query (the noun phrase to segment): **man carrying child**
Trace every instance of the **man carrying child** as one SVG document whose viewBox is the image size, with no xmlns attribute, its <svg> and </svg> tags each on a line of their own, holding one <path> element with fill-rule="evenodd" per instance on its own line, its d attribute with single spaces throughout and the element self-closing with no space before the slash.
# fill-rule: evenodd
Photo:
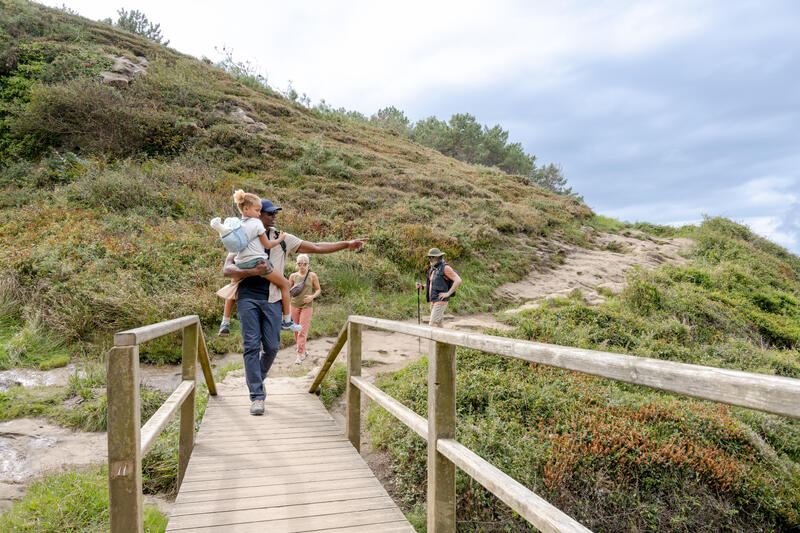
<svg viewBox="0 0 800 533">
<path fill-rule="evenodd" d="M 264 402 L 266 396 L 263 382 L 277 354 L 280 340 L 282 306 L 280 289 L 261 276 L 269 272 L 268 262 L 262 262 L 251 268 L 239 268 L 234 261 L 236 254 L 231 253 L 227 256 L 223 270 L 223 276 L 241 280 L 238 286 L 237 312 L 241 326 L 244 351 L 244 370 L 251 401 L 250 414 L 255 415 L 263 415 L 265 411 Z M 311 243 L 286 232 L 283 243 L 269 250 L 269 259 L 277 272 L 283 273 L 287 255 L 291 253 L 310 253 L 325 254 L 345 250 L 360 250 L 368 239 L 362 238 L 346 241 Z M 268 200 L 262 200 L 259 219 L 270 234 L 269 238 L 274 239 L 277 233 L 273 228 L 276 222 L 278 212 L 282 209 Z"/>
</svg>

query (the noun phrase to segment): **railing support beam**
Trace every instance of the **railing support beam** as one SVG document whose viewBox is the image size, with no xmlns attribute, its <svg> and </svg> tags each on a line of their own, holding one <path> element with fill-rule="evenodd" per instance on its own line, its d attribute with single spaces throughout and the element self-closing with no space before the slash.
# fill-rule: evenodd
<svg viewBox="0 0 800 533">
<path fill-rule="evenodd" d="M 108 353 L 107 368 L 107 434 L 108 442 L 110 530 L 114 532 L 143 532 L 142 463 L 140 449 L 140 432 L 139 353 L 137 345 L 113 347 Z"/>
<path fill-rule="evenodd" d="M 428 364 L 428 473 L 427 496 L 427 532 L 432 533 L 455 533 L 456 494 L 455 483 L 456 468 L 453 462 L 437 450 L 437 440 L 442 439 L 455 439 L 456 421 L 456 367 L 455 346 L 446 343 L 432 342 Z"/>
<path fill-rule="evenodd" d="M 351 377 L 361 377 L 362 343 L 362 325 L 350 322 L 348 328 L 348 357 L 346 395 L 346 430 L 348 438 L 357 451 L 360 451 L 360 427 L 361 405 L 361 392 L 351 381 Z"/>
<path fill-rule="evenodd" d="M 194 387 L 181 406 L 179 438 L 178 469 L 177 487 L 180 489 L 194 445 L 194 439 L 196 386 Z M 183 328 L 182 351 L 182 380 L 196 381 L 196 364 L 198 356 L 199 326 L 197 322 Z"/>
</svg>

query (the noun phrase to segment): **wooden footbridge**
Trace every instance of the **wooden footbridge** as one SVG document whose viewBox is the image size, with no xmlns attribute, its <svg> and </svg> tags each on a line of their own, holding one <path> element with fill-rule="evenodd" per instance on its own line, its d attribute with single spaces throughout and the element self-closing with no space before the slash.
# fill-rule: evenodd
<svg viewBox="0 0 800 533">
<path fill-rule="evenodd" d="M 359 454 L 362 392 L 428 442 L 427 532 L 452 533 L 456 530 L 455 471 L 460 468 L 543 532 L 588 532 L 585 527 L 456 441 L 455 348 L 459 346 L 710 400 L 800 419 L 800 380 L 693 365 L 413 325 L 362 316 L 350 316 L 308 392 L 267 379 L 266 416 L 250 416 L 247 390 L 218 390 L 214 382 L 198 317 L 189 316 L 115 334 L 115 345 L 108 354 L 108 436 L 111 533 L 143 531 L 141 459 L 176 412 L 180 409 L 180 433 L 178 467 L 178 495 L 166 531 L 241 532 L 410 532 L 414 530 Z M 363 326 L 429 339 L 428 419 L 421 417 L 361 378 L 361 332 Z M 176 331 L 183 331 L 182 383 L 143 427 L 140 422 L 138 346 L 144 342 Z M 343 434 L 314 393 L 346 342 L 347 350 L 346 430 Z M 211 396 L 198 433 L 195 429 L 196 364 L 199 360 Z"/>
</svg>

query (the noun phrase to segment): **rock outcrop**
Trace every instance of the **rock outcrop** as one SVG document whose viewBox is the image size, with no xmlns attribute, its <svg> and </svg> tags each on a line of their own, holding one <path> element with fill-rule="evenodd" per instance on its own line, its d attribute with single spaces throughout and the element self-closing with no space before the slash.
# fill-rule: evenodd
<svg viewBox="0 0 800 533">
<path fill-rule="evenodd" d="M 109 85 L 121 88 L 126 88 L 135 77 L 146 75 L 149 63 L 145 58 L 140 56 L 136 57 L 137 64 L 125 57 L 121 56 L 108 55 L 114 62 L 110 71 L 104 71 L 100 72 L 103 82 Z"/>
<path fill-rule="evenodd" d="M 254 119 L 247 115 L 245 111 L 239 107 L 237 107 L 226 116 L 232 122 L 245 125 L 246 129 L 251 132 L 255 132 L 262 131 L 267 129 L 267 125 L 262 122 L 255 121 Z"/>
</svg>

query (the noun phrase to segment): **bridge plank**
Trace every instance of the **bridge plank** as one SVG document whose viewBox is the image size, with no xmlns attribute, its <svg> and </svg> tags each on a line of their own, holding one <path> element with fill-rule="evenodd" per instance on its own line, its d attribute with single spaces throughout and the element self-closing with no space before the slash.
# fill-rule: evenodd
<svg viewBox="0 0 800 533">
<path fill-rule="evenodd" d="M 313 464 L 321 462 L 327 462 L 332 459 L 339 460 L 352 457 L 352 451 L 345 448 L 340 449 L 329 449 L 322 453 L 318 450 L 314 450 L 302 452 L 286 452 L 263 454 L 259 451 L 256 455 L 249 457 L 245 456 L 217 457 L 211 462 L 199 460 L 194 465 L 193 472 L 234 471 L 244 469 L 250 472 L 254 469 L 273 468 L 278 465 L 282 466 Z"/>
<path fill-rule="evenodd" d="M 387 496 L 329 502 L 317 502 L 309 504 L 288 505 L 276 507 L 267 507 L 234 511 L 224 511 L 185 515 L 173 517 L 170 522 L 177 530 L 197 527 L 238 524 L 252 522 L 263 522 L 268 516 L 270 521 L 297 518 L 319 517 L 320 523 L 327 522 L 329 515 L 335 515 L 339 513 L 377 510 L 382 511 L 397 511 L 394 502 Z"/>
<path fill-rule="evenodd" d="M 339 439 L 313 441 L 309 442 L 303 442 L 302 439 L 290 439 L 294 442 L 286 444 L 283 440 L 276 443 L 271 443 L 267 442 L 258 448 L 261 455 L 287 451 L 292 451 L 301 452 L 343 448 L 346 449 L 346 445 Z M 199 447 L 202 452 L 202 456 L 197 457 L 196 461 L 216 461 L 218 456 L 222 456 L 227 457 L 241 455 L 252 455 L 253 451 L 252 441 L 242 441 L 241 443 L 233 442 L 227 442 L 223 445 L 212 446 L 208 445 L 201 446 L 197 445 L 195 449 L 196 451 Z"/>
<path fill-rule="evenodd" d="M 167 527 L 167 531 L 190 531 L 200 533 L 215 533 L 219 532 L 234 533 L 250 533 L 254 531 L 267 531 L 271 533 L 299 533 L 309 531 L 340 532 L 361 531 L 375 533 L 394 532 L 398 531 L 413 533 L 414 529 L 406 522 L 401 512 L 396 509 L 388 509 L 339 513 L 319 516 L 301 517 L 277 520 L 263 520 L 231 524 L 202 526 L 190 529 L 186 528 L 178 529 Z M 397 529 L 399 524 L 404 524 L 407 529 Z M 359 526 L 364 529 L 354 529 Z"/>
<path fill-rule="evenodd" d="M 174 506 L 167 531 L 242 531 L 299 532 L 303 531 L 344 532 L 410 532 L 414 531 L 367 465 L 316 397 L 302 391 L 273 387 L 267 380 L 266 416 L 250 416 L 249 411 L 250 401 L 246 394 L 229 394 L 229 384 L 220 384 L 218 396 L 211 398 L 197 437 L 195 447 Z"/>
<path fill-rule="evenodd" d="M 211 500 L 193 503 L 181 503 L 172 513 L 172 517 L 187 515 L 249 510 L 254 509 L 267 509 L 273 507 L 285 507 L 306 504 L 321 503 L 386 497 L 382 487 L 370 486 L 372 487 L 358 487 L 346 489 L 340 488 L 334 488 L 326 490 L 297 493 L 275 494 L 243 497 L 234 499 Z"/>
<path fill-rule="evenodd" d="M 284 484 L 292 482 L 308 482 L 318 479 L 324 480 L 335 479 L 343 479 L 355 477 L 368 477 L 374 475 L 368 466 L 364 465 L 353 468 L 319 472 L 297 473 L 287 477 L 274 476 L 270 478 L 252 479 L 245 478 L 233 479 L 190 481 L 185 481 L 180 490 L 180 494 L 191 491 L 220 490 L 227 491 L 237 488 L 263 486 L 275 484 Z"/>
<path fill-rule="evenodd" d="M 224 494 L 214 490 L 203 490 L 182 492 L 179 504 L 185 504 L 209 501 L 220 501 L 220 499 L 234 499 L 273 495 L 278 494 L 293 494 L 331 490 L 372 487 L 381 487 L 380 482 L 373 477 L 363 474 L 359 477 L 339 477 L 329 480 L 316 480 L 308 482 L 300 482 L 294 481 L 287 483 L 280 483 L 276 482 L 269 485 L 237 488 L 227 490 Z"/>
</svg>

